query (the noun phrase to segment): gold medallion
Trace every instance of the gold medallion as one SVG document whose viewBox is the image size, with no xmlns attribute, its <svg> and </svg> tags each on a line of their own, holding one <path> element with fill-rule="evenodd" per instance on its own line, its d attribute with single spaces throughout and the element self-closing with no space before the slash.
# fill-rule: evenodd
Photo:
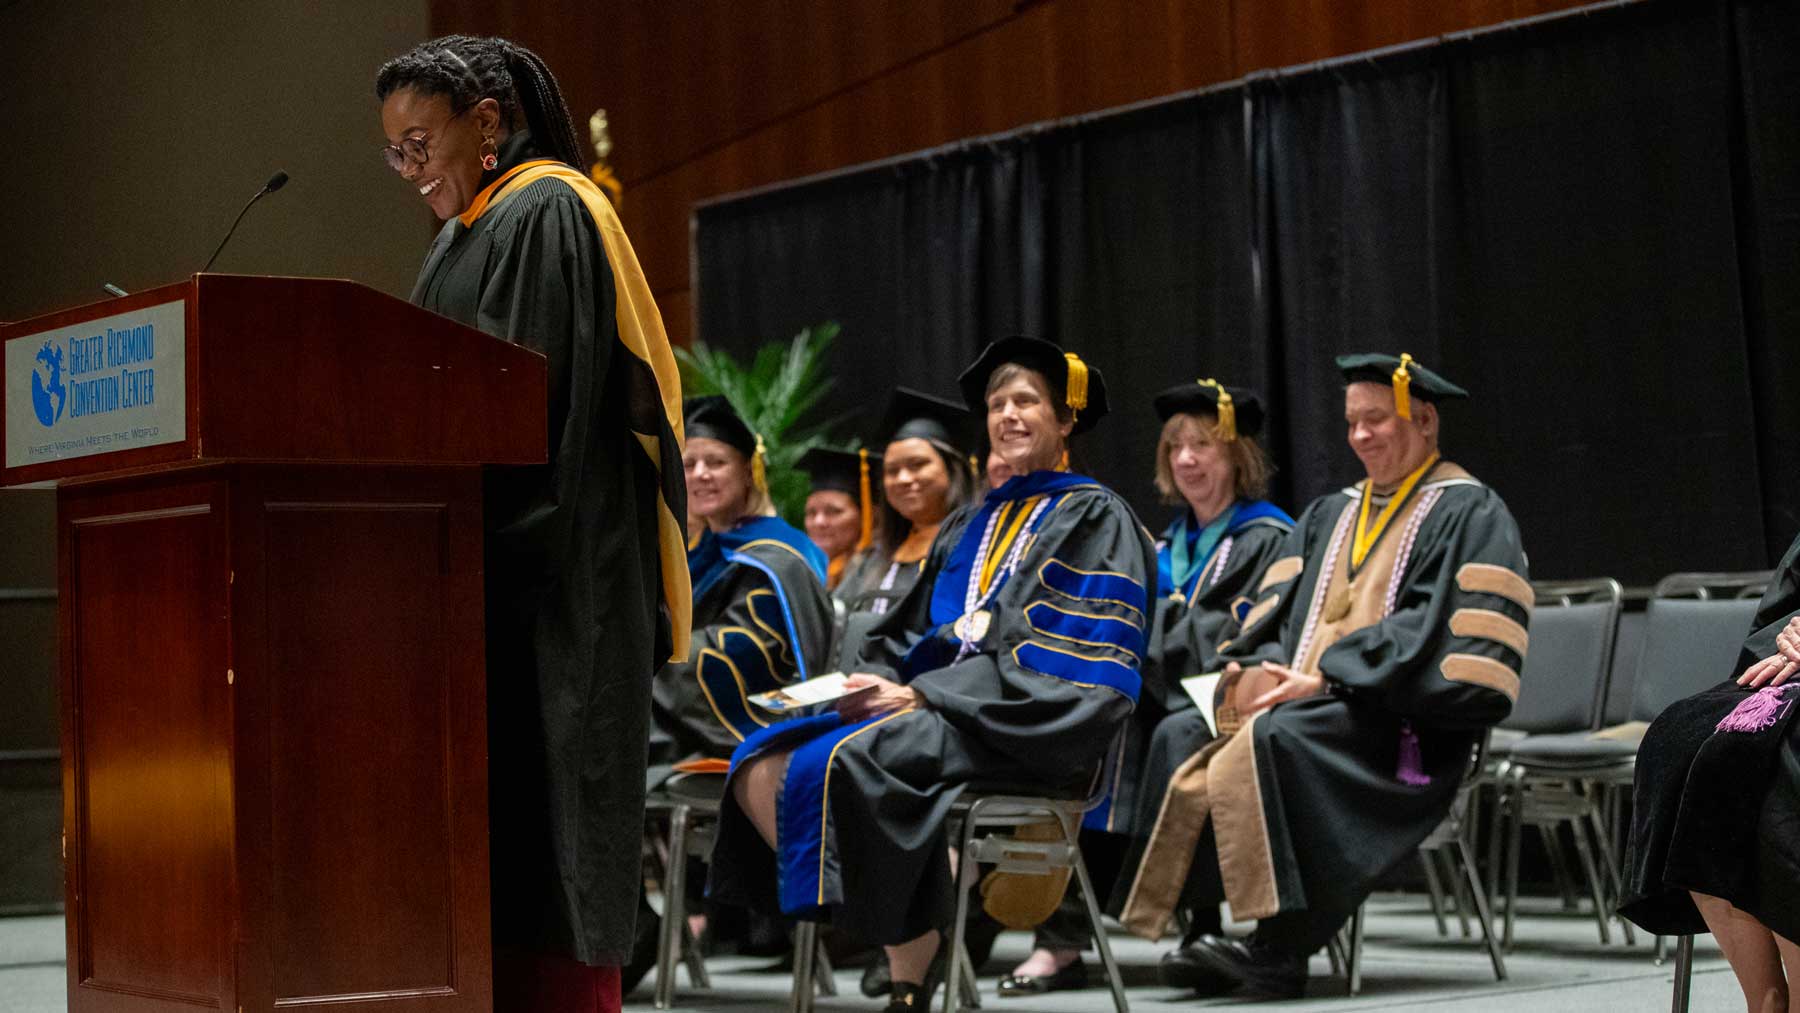
<svg viewBox="0 0 1800 1013">
<path fill-rule="evenodd" d="M 1351 582 L 1334 589 L 1327 598 L 1326 607 L 1324 615 L 1325 620 L 1330 623 L 1336 623 L 1348 615 L 1351 609 L 1354 584 Z"/>
<path fill-rule="evenodd" d="M 954 630 L 960 640 L 969 643 L 980 641 L 986 634 L 991 623 L 992 615 L 988 610 L 978 609 L 959 617 L 954 624 Z"/>
</svg>

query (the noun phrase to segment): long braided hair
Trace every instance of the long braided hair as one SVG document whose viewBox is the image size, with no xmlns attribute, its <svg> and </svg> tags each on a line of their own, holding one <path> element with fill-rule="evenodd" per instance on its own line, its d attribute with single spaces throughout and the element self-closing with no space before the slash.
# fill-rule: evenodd
<svg viewBox="0 0 1800 1013">
<path fill-rule="evenodd" d="M 586 164 L 570 113 L 553 74 L 538 55 L 503 38 L 451 35 L 427 41 L 380 66 L 375 85 L 377 99 L 383 101 L 405 87 L 448 97 L 454 110 L 466 109 L 489 97 L 499 103 L 501 120 L 510 132 L 525 126 L 542 153 L 584 171 Z"/>
</svg>

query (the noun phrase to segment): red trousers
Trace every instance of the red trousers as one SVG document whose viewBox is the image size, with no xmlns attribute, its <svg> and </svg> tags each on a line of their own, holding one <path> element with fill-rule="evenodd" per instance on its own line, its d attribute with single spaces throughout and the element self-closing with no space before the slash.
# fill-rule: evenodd
<svg viewBox="0 0 1800 1013">
<path fill-rule="evenodd" d="M 567 957 L 503 948 L 495 954 L 494 1013 L 621 1013 L 621 969 L 608 966 L 593 967 Z"/>
</svg>

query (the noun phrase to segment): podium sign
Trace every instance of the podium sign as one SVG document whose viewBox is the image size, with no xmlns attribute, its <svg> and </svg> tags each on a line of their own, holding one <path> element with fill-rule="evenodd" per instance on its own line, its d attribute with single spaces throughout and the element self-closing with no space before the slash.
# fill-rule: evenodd
<svg viewBox="0 0 1800 1013">
<path fill-rule="evenodd" d="M 185 441 L 186 389 L 185 300 L 176 300 L 10 339 L 5 344 L 6 468 Z"/>
</svg>

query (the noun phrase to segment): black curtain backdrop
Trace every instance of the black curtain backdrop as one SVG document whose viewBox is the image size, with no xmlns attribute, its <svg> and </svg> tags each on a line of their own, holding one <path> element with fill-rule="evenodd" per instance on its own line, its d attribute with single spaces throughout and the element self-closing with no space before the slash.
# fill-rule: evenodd
<svg viewBox="0 0 1800 1013">
<path fill-rule="evenodd" d="M 847 431 L 871 440 L 889 388 L 900 382 L 953 395 L 955 376 L 987 340 L 1013 332 L 1052 337 L 1106 372 L 1115 414 L 1076 446 L 1077 465 L 1128 495 L 1152 529 L 1167 520 L 1150 484 L 1157 425 L 1149 400 L 1159 388 L 1205 375 L 1261 389 L 1272 405 L 1267 442 L 1280 468 L 1275 498 L 1292 509 L 1359 476 L 1343 438 L 1341 382 L 1329 357 L 1350 350 L 1408 351 L 1473 391 L 1444 410 L 1445 452 L 1502 492 L 1521 522 L 1537 577 L 1612 575 L 1638 584 L 1677 570 L 1766 568 L 1800 530 L 1800 50 L 1800 4 L 1648 2 L 1460 37 L 962 144 L 813 181 L 709 203 L 694 214 L 699 337 L 740 352 L 823 319 L 842 321 L 829 406 L 854 418 Z"/>
</svg>

